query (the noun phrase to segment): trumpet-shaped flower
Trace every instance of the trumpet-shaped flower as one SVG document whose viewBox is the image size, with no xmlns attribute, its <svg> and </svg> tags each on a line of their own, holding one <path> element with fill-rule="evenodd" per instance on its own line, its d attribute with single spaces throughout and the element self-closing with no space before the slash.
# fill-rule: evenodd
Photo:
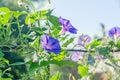
<svg viewBox="0 0 120 80">
<path fill-rule="evenodd" d="M 59 54 L 61 52 L 61 48 L 59 44 L 59 41 L 58 40 L 51 37 L 47 35 L 45 35 L 41 37 L 41 42 L 42 46 L 44 49 L 45 50 L 49 52 L 54 52 L 55 54 Z"/>
<path fill-rule="evenodd" d="M 114 27 L 110 29 L 108 34 L 109 34 L 110 37 L 114 39 L 120 37 L 120 27 Z"/>
<path fill-rule="evenodd" d="M 61 31 L 61 35 L 62 34 L 68 31 L 71 33 L 76 34 L 77 33 L 77 29 L 72 26 L 69 20 L 65 19 L 61 17 L 59 19 L 60 24 L 63 26 Z"/>
<path fill-rule="evenodd" d="M 86 44 L 90 43 L 91 39 L 88 35 L 81 35 L 78 40 L 78 45 L 85 46 Z"/>
<path fill-rule="evenodd" d="M 83 53 L 78 52 L 74 52 L 71 56 L 71 60 L 75 62 L 80 61 L 78 60 L 82 59 L 83 55 Z"/>
</svg>

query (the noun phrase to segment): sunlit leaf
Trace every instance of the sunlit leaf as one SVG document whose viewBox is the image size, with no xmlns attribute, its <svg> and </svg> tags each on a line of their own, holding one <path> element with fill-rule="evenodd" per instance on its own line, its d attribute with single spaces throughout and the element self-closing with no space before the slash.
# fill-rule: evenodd
<svg viewBox="0 0 120 80">
<path fill-rule="evenodd" d="M 65 55 L 66 51 L 63 51 L 59 54 L 54 56 L 53 59 L 55 60 L 59 60 L 59 61 L 64 59 L 65 57 Z"/>
<path fill-rule="evenodd" d="M 1 12 L 8 13 L 11 11 L 6 7 L 1 7 L 0 10 L 0 15 L 1 13 Z"/>
<path fill-rule="evenodd" d="M 5 24 L 3 25 L 7 24 L 10 19 L 11 15 L 11 13 L 5 13 L 7 14 L 0 15 L 0 18 L 1 24 Z"/>
<path fill-rule="evenodd" d="M 60 80 L 60 74 L 61 76 L 60 72 L 58 72 L 54 74 L 50 79 L 51 80 Z"/>
<path fill-rule="evenodd" d="M 88 74 L 88 67 L 86 66 L 81 65 L 79 66 L 78 67 L 78 71 L 81 77 L 87 76 Z"/>
<path fill-rule="evenodd" d="M 60 33 L 61 27 L 58 28 L 54 26 L 52 26 L 52 34 L 55 34 L 55 36 L 61 35 L 58 33 Z"/>
<path fill-rule="evenodd" d="M 95 48 L 103 43 L 101 42 L 103 41 L 95 40 L 94 41 L 86 45 L 86 48 L 92 48 L 90 49 Z"/>
<path fill-rule="evenodd" d="M 0 58 L 0 60 L 4 62 L 9 65 L 9 60 L 8 60 L 4 58 Z"/>
<path fill-rule="evenodd" d="M 14 17 L 18 18 L 20 15 L 27 14 L 27 12 L 23 11 L 22 12 L 14 11 Z"/>
<path fill-rule="evenodd" d="M 26 25 L 27 24 L 31 24 L 34 23 L 37 19 L 37 14 L 35 13 L 31 14 L 28 14 L 25 20 Z"/>
<path fill-rule="evenodd" d="M 13 80 L 10 78 L 0 78 L 0 80 Z"/>
<path fill-rule="evenodd" d="M 45 10 L 37 12 L 40 14 L 38 16 L 40 17 L 37 19 L 46 19 L 47 18 L 46 13 L 47 15 L 47 11 Z"/>
</svg>

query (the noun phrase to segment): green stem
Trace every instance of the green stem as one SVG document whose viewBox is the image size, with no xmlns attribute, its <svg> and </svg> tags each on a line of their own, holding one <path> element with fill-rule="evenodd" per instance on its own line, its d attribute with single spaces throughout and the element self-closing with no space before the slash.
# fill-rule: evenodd
<svg viewBox="0 0 120 80">
<path fill-rule="evenodd" d="M 40 26 L 40 21 L 38 19 L 38 25 L 40 28 L 41 24 Z"/>
<path fill-rule="evenodd" d="M 21 36 L 21 32 L 20 28 L 19 19 L 17 17 L 17 19 L 18 31 L 19 35 L 18 33 L 17 39 L 19 40 Z"/>
<path fill-rule="evenodd" d="M 49 80 L 50 76 L 50 65 L 47 66 L 47 72 L 46 70 L 47 74 L 47 79 L 45 80 Z"/>
<path fill-rule="evenodd" d="M 47 74 L 46 79 L 47 80 L 51 79 L 50 78 L 50 64 L 48 62 L 48 66 L 46 68 L 46 76 Z M 47 58 L 48 61 L 50 61 L 50 54 Z"/>
<path fill-rule="evenodd" d="M 11 69 L 10 67 L 6 69 L 5 69 L 2 74 L 3 75 L 8 71 L 12 70 Z"/>
</svg>

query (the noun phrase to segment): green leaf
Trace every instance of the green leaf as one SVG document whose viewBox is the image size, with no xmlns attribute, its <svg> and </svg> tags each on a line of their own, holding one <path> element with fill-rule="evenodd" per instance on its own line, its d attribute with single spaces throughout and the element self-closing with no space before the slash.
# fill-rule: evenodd
<svg viewBox="0 0 120 80">
<path fill-rule="evenodd" d="M 108 47 L 101 47 L 97 48 L 97 49 L 100 54 L 104 54 L 105 55 L 110 53 L 110 48 Z"/>
<path fill-rule="evenodd" d="M 115 45 L 114 41 L 110 41 L 109 44 L 109 45 L 114 46 Z"/>
<path fill-rule="evenodd" d="M 1 7 L 0 10 L 0 23 L 6 25 L 4 24 L 8 23 L 9 19 L 11 15 L 11 13 L 9 9 L 5 7 Z"/>
<path fill-rule="evenodd" d="M 48 16 L 50 16 L 52 13 L 54 9 L 50 10 L 48 10 L 47 15 Z"/>
<path fill-rule="evenodd" d="M 58 28 L 54 26 L 52 26 L 52 35 L 53 33 L 56 37 L 60 35 L 59 33 L 61 29 L 61 27 Z"/>
<path fill-rule="evenodd" d="M 24 62 L 16 62 L 9 65 L 11 66 L 15 66 L 27 64 Z"/>
<path fill-rule="evenodd" d="M 98 40 L 95 40 L 89 44 L 86 45 L 87 50 L 88 48 L 92 48 L 90 49 L 95 48 L 103 43 L 101 42 L 103 41 Z"/>
<path fill-rule="evenodd" d="M 3 72 L 2 71 L 1 69 L 0 71 L 0 77 L 1 77 Z"/>
<path fill-rule="evenodd" d="M 76 65 L 76 63 L 68 60 L 62 60 L 60 61 L 56 60 L 52 60 L 48 62 L 50 63 L 48 64 L 55 64 L 61 67 L 66 66 L 71 66 L 71 67 L 75 65 Z"/>
<path fill-rule="evenodd" d="M 30 46 L 36 49 L 37 51 L 40 45 L 40 37 L 37 37 L 31 44 Z"/>
<path fill-rule="evenodd" d="M 27 14 L 27 12 L 23 11 L 22 12 L 14 11 L 14 17 L 18 18 L 20 15 Z"/>
<path fill-rule="evenodd" d="M 59 61 L 64 59 L 65 57 L 65 55 L 66 51 L 63 51 L 59 54 L 54 56 L 53 58 L 54 60 L 58 60 Z"/>
<path fill-rule="evenodd" d="M 29 35 L 23 34 L 23 38 L 30 40 L 33 40 Z"/>
<path fill-rule="evenodd" d="M 40 63 L 40 67 L 47 66 L 49 65 L 49 61 L 41 61 Z"/>
<path fill-rule="evenodd" d="M 38 63 L 34 62 L 36 63 L 31 63 L 29 69 L 30 74 L 33 74 L 39 67 L 39 63 Z"/>
<path fill-rule="evenodd" d="M 78 71 L 82 78 L 83 77 L 88 75 L 88 67 L 86 66 L 81 65 L 79 66 L 78 67 Z"/>
<path fill-rule="evenodd" d="M 47 19 L 47 11 L 45 10 L 37 12 L 40 14 L 38 16 L 40 17 L 37 19 Z"/>
<path fill-rule="evenodd" d="M 119 40 L 116 45 L 117 48 L 120 49 L 120 40 Z"/>
<path fill-rule="evenodd" d="M 9 20 L 11 16 L 11 12 L 8 8 L 4 7 L 1 7 L 0 10 L 0 20 L 1 22 L 0 23 L 6 25 L 4 24 L 8 23 Z"/>
<path fill-rule="evenodd" d="M 120 62 L 120 59 L 117 59 L 109 58 L 110 61 L 114 63 Z"/>
<path fill-rule="evenodd" d="M 62 37 L 60 41 L 63 41 L 67 39 L 68 36 L 69 38 L 69 34 L 65 35 L 64 37 Z"/>
<path fill-rule="evenodd" d="M 1 13 L 1 12 L 8 13 L 11 11 L 6 7 L 1 7 L 0 10 L 0 15 Z"/>
<path fill-rule="evenodd" d="M 25 22 L 26 24 L 30 24 L 34 23 L 37 19 L 37 14 L 35 13 L 31 14 L 30 14 L 26 17 Z"/>
<path fill-rule="evenodd" d="M 32 63 L 34 62 L 29 62 L 26 64 L 30 64 L 29 71 L 31 74 L 35 72 L 35 71 L 41 67 L 44 67 L 50 65 L 48 64 L 53 64 L 57 65 L 61 67 L 66 66 L 70 66 L 71 67 L 75 65 L 76 65 L 76 63 L 71 61 L 65 60 L 67 61 L 63 60 L 60 61 L 56 60 L 53 60 L 49 61 L 41 61 L 40 63 L 36 62 Z"/>
<path fill-rule="evenodd" d="M 0 58 L 3 58 L 4 54 L 3 55 L 2 51 L 0 51 Z"/>
<path fill-rule="evenodd" d="M 42 31 L 42 28 L 38 27 L 31 27 L 31 30 L 36 32 L 37 33 L 41 35 L 42 33 L 43 35 L 44 28 Z"/>
<path fill-rule="evenodd" d="M 0 78 L 0 80 L 13 80 L 10 78 Z"/>
<path fill-rule="evenodd" d="M 9 65 L 9 60 L 8 60 L 4 58 L 0 58 L 0 61 L 2 61 Z"/>
<path fill-rule="evenodd" d="M 71 38 L 65 42 L 62 46 L 66 47 L 75 40 L 73 39 L 75 38 Z"/>
<path fill-rule="evenodd" d="M 30 65 L 29 70 L 30 74 L 34 73 L 35 71 L 41 67 L 44 67 L 49 65 L 49 62 L 47 61 L 41 61 L 40 63 L 36 62 L 32 63 L 34 62 L 30 63 Z"/>
<path fill-rule="evenodd" d="M 44 27 L 43 26 L 42 31 L 44 31 L 48 30 L 48 29 Z"/>
<path fill-rule="evenodd" d="M 60 80 L 60 74 L 61 76 L 60 72 L 57 72 L 57 73 L 53 75 L 50 79 L 51 80 Z"/>
<path fill-rule="evenodd" d="M 55 27 L 59 29 L 60 25 L 61 26 L 59 22 L 59 20 L 56 16 L 50 15 L 48 18 L 48 19 Z"/>
<path fill-rule="evenodd" d="M 11 13 L 5 13 L 7 14 L 0 15 L 0 18 L 1 24 L 5 24 L 3 25 L 7 24 L 11 16 Z"/>
</svg>

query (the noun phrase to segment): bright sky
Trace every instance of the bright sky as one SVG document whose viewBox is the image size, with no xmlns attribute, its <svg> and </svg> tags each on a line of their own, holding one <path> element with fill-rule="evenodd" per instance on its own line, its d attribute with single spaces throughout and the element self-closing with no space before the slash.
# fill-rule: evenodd
<svg viewBox="0 0 120 80">
<path fill-rule="evenodd" d="M 51 0 L 52 8 L 54 8 L 54 10 L 53 14 L 59 17 L 59 16 L 63 16 L 62 17 L 70 20 L 73 26 L 77 28 L 80 34 L 81 33 L 82 33 L 90 35 L 92 37 L 94 36 L 92 35 L 98 34 L 96 35 L 100 35 L 100 29 L 101 31 L 100 23 L 104 23 L 107 30 L 108 30 L 113 27 L 115 26 L 119 26 L 120 28 L 120 1 L 118 0 Z"/>
</svg>

